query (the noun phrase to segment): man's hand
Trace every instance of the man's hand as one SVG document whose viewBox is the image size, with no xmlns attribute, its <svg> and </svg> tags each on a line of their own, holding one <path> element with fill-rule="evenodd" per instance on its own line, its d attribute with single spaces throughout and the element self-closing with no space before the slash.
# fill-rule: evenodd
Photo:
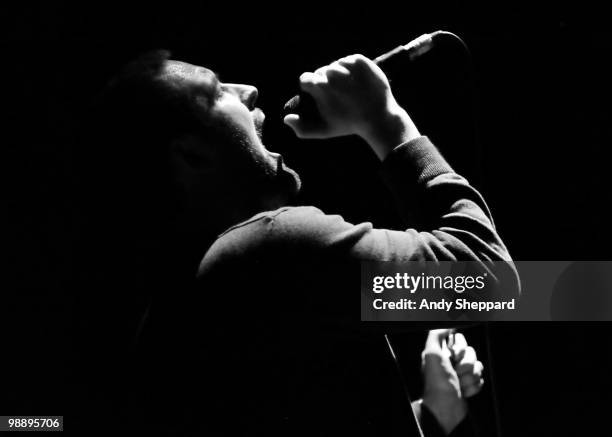
<svg viewBox="0 0 612 437">
<path fill-rule="evenodd" d="M 283 121 L 292 128 L 299 138 L 317 138 L 322 139 L 355 134 L 363 138 L 372 148 L 381 160 L 395 147 L 420 135 L 414 124 L 404 109 L 400 107 L 392 94 L 388 79 L 380 68 L 372 61 L 361 55 L 351 55 L 318 69 L 314 73 L 308 72 L 302 74 L 300 78 L 300 88 L 313 97 L 324 123 L 315 127 L 295 114 L 288 114 Z"/>
<path fill-rule="evenodd" d="M 465 399 L 475 395 L 480 391 L 484 382 L 482 377 L 483 365 L 477 358 L 475 350 L 467 344 L 465 337 L 459 333 L 454 335 L 454 343 L 449 348 L 449 340 L 452 330 L 441 329 L 430 331 L 422 355 L 422 364 L 424 375 L 424 385 L 423 404 L 429 408 L 447 434 L 464 419 L 467 413 L 467 405 Z"/>
</svg>

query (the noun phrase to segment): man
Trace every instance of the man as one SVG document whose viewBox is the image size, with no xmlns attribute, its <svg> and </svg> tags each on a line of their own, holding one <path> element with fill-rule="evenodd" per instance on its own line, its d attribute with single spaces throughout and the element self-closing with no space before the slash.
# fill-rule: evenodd
<svg viewBox="0 0 612 437">
<path fill-rule="evenodd" d="M 168 59 L 163 53 L 147 56 L 131 64 L 111 85 L 104 98 L 107 150 L 98 150 L 97 166 L 114 170 L 98 187 L 105 195 L 93 196 L 96 210 L 104 210 L 104 228 L 113 230 L 98 238 L 101 245 L 117 244 L 113 259 L 118 271 L 135 278 L 139 270 L 148 285 L 131 287 L 150 291 L 158 288 L 140 342 L 151 377 L 144 384 L 163 410 L 177 404 L 177 414 L 185 414 L 182 400 L 190 404 L 190 417 L 203 417 L 199 430 L 230 435 L 417 435 L 409 403 L 383 332 L 361 325 L 358 314 L 359 262 L 365 260 L 391 261 L 432 260 L 511 261 L 508 251 L 499 237 L 482 197 L 465 179 L 456 174 L 395 100 L 385 74 L 371 61 L 360 55 L 347 57 L 300 77 L 301 90 L 313 96 L 325 123 L 314 127 L 292 113 L 284 121 L 301 138 L 328 138 L 349 135 L 361 137 L 381 161 L 383 175 L 397 200 L 397 207 L 405 222 L 404 231 L 377 229 L 369 223 L 354 225 L 312 207 L 289 207 L 302 182 L 278 154 L 268 151 L 261 141 L 264 113 L 255 106 L 258 90 L 249 86 L 220 82 L 212 70 Z M 434 396 L 424 401 L 424 414 L 433 413 L 445 434 L 453 431 L 467 416 L 461 395 L 451 402 Z M 475 369 L 475 355 L 470 357 L 471 371 L 478 377 L 483 369 Z M 191 426 L 174 423 L 176 433 Z M 437 368 L 449 370 L 449 358 Z"/>
</svg>

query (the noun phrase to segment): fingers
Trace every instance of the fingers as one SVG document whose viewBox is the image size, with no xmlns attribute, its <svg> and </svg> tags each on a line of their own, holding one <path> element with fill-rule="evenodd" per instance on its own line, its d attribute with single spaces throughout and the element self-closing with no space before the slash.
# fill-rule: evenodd
<svg viewBox="0 0 612 437">
<path fill-rule="evenodd" d="M 320 76 L 329 78 L 330 75 L 335 75 L 346 76 L 350 75 L 350 71 L 344 66 L 337 61 L 328 65 L 315 70 L 315 74 Z"/>
<path fill-rule="evenodd" d="M 463 334 L 458 333 L 454 335 L 455 341 L 451 349 L 453 354 L 455 371 L 458 377 L 462 395 L 467 398 L 475 395 L 481 390 L 484 383 L 484 380 L 482 376 L 484 369 L 483 363 L 477 359 L 477 355 L 475 349 L 467 344 L 467 342 Z"/>
<path fill-rule="evenodd" d="M 353 75 L 358 75 L 369 69 L 376 71 L 380 68 L 372 61 L 362 55 L 357 54 L 348 56 L 340 59 L 325 66 L 319 68 L 313 72 L 305 72 L 300 77 L 300 86 L 303 91 L 310 93 L 323 85 L 329 84 L 330 85 L 341 84 Z"/>
<path fill-rule="evenodd" d="M 454 353 L 458 350 L 464 349 L 468 346 L 464 335 L 460 333 L 455 333 L 454 338 L 454 343 L 452 348 Z"/>
<path fill-rule="evenodd" d="M 426 342 L 426 347 L 442 347 L 443 344 L 448 338 L 453 331 L 452 329 L 436 329 L 428 331 L 428 336 Z"/>
<path fill-rule="evenodd" d="M 360 54 L 356 54 L 347 56 L 340 59 L 336 62 L 341 65 L 350 69 L 361 69 L 368 66 L 376 65 L 375 63 L 364 56 Z"/>
<path fill-rule="evenodd" d="M 320 86 L 327 83 L 327 79 L 323 76 L 319 74 L 310 72 L 305 72 L 299 78 L 301 90 L 312 95 L 316 99 L 321 93 Z"/>
<path fill-rule="evenodd" d="M 474 348 L 470 346 L 467 346 L 454 354 L 454 361 L 456 365 L 460 365 L 463 363 L 474 363 L 477 358 L 476 352 Z"/>
<path fill-rule="evenodd" d="M 322 95 L 323 93 L 328 91 L 328 88 L 335 89 L 342 89 L 346 88 L 351 72 L 345 67 L 336 62 L 318 69 L 314 73 L 308 72 L 303 73 L 300 77 L 300 86 L 303 91 L 312 95 L 315 99 Z"/>
<path fill-rule="evenodd" d="M 314 73 L 310 72 L 303 73 L 300 77 L 300 85 L 303 91 L 311 93 L 319 87 L 326 84 L 333 85 L 340 85 L 354 73 L 357 73 L 370 63 L 375 66 L 372 61 L 361 55 L 351 55 L 340 59 L 325 66 L 318 68 Z"/>
<path fill-rule="evenodd" d="M 429 330 L 425 345 L 425 350 L 442 350 L 442 348 L 446 346 L 448 339 L 450 335 L 454 331 L 451 329 L 438 329 L 434 330 Z"/>
<path fill-rule="evenodd" d="M 476 375 L 480 377 L 484 370 L 484 366 L 482 362 L 476 360 L 472 362 L 463 362 L 455 366 L 455 371 L 459 377 L 470 374 Z"/>
<path fill-rule="evenodd" d="M 480 392 L 484 384 L 484 380 L 482 377 L 478 378 L 474 376 L 470 375 L 470 378 L 460 378 L 460 384 L 461 392 L 463 397 L 466 398 L 472 397 Z"/>
<path fill-rule="evenodd" d="M 301 134 L 303 133 L 303 129 L 301 125 L 301 121 L 299 116 L 296 114 L 289 114 L 284 117 L 283 122 L 293 130 L 296 135 L 300 138 L 302 138 Z"/>
<path fill-rule="evenodd" d="M 483 375 L 484 369 L 483 363 L 478 360 L 475 349 L 468 344 L 463 334 L 456 333 L 451 329 L 439 329 L 429 331 L 422 357 L 425 380 L 425 392 L 434 397 L 449 399 L 469 398 L 480 392 L 484 383 Z"/>
<path fill-rule="evenodd" d="M 484 367 L 480 361 L 477 361 L 469 366 L 465 365 L 461 372 L 457 371 L 458 378 L 462 393 L 465 397 L 469 397 L 479 392 L 484 382 L 484 380 L 482 376 Z"/>
<path fill-rule="evenodd" d="M 451 329 L 439 329 L 435 330 L 429 330 L 424 349 L 422 353 L 422 360 L 424 365 L 433 358 L 444 360 L 449 360 L 451 356 L 451 352 L 447 345 L 449 336 L 454 331 Z M 450 362 L 448 364 L 450 367 Z"/>
<path fill-rule="evenodd" d="M 324 126 L 320 126 L 312 122 L 302 119 L 299 115 L 295 114 L 288 114 L 283 119 L 284 123 L 292 129 L 298 138 L 305 139 L 317 139 L 325 137 Z"/>
<path fill-rule="evenodd" d="M 333 62 L 328 65 L 321 67 L 315 71 L 315 73 L 324 77 L 329 70 L 334 70 L 338 72 L 346 74 L 350 74 L 351 70 L 356 69 L 360 69 L 371 64 L 375 65 L 373 62 L 364 56 L 359 54 L 354 54 L 339 59 Z"/>
<path fill-rule="evenodd" d="M 388 82 L 382 71 L 371 61 L 361 55 L 351 55 L 320 68 L 313 72 L 305 72 L 300 77 L 300 87 L 302 92 L 311 96 L 315 101 L 319 115 L 318 126 L 312 126 L 313 120 L 308 120 L 307 114 L 300 119 L 300 114 L 290 114 L 284 118 L 284 122 L 293 129 L 297 136 L 301 138 L 330 138 L 355 134 L 359 135 L 371 131 L 370 127 L 385 116 L 389 111 L 389 104 L 393 97 L 389 92 Z"/>
<path fill-rule="evenodd" d="M 453 356 L 454 362 L 460 362 L 464 358 L 465 354 L 469 351 L 470 355 L 475 354 L 475 350 L 468 345 L 464 335 L 460 333 L 456 333 L 454 336 L 454 343 L 451 349 Z"/>
<path fill-rule="evenodd" d="M 305 139 L 315 139 L 324 137 L 324 126 L 318 125 L 312 121 L 304 119 L 297 114 L 291 113 L 284 117 L 283 122 L 292 129 L 298 138 Z M 320 86 L 327 83 L 326 78 L 317 73 L 305 72 L 300 77 L 300 87 L 302 91 L 311 95 L 316 100 L 320 97 L 323 92 Z"/>
</svg>

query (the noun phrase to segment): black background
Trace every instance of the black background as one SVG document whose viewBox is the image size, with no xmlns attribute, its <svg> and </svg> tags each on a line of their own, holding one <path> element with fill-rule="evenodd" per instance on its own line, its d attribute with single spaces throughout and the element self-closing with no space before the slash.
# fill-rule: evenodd
<svg viewBox="0 0 612 437">
<path fill-rule="evenodd" d="M 9 250 L 0 359 L 4 385 L 0 402 L 2 414 L 64 414 L 70 422 L 68 378 L 78 347 L 71 336 L 74 295 L 88 291 L 72 287 L 75 238 L 79 235 L 71 194 L 74 147 L 88 147 L 86 141 L 76 141 L 76 128 L 89 99 L 119 66 L 145 49 L 170 48 L 175 58 L 210 67 L 225 81 L 254 84 L 260 91 L 259 105 L 268 114 L 264 140 L 270 149 L 281 151 L 304 178 L 304 203 L 313 203 L 329 213 L 342 213 L 348 221 L 370 220 L 381 227 L 395 224 L 389 202 L 376 177 L 374 158 L 360 141 L 297 142 L 281 121 L 281 105 L 295 92 L 298 75 L 356 51 L 372 57 L 426 32 L 444 28 L 462 36 L 472 52 L 471 63 L 451 48 L 432 53 L 407 67 L 405 74 L 392 77 L 392 83 L 424 134 L 428 134 L 447 155 L 475 157 L 479 147 L 482 172 L 473 176 L 491 208 L 501 235 L 516 260 L 609 260 L 608 206 L 610 194 L 608 179 L 612 125 L 609 90 L 612 31 L 603 14 L 584 5 L 517 6 L 514 2 L 493 7 L 455 2 L 401 6 L 377 2 L 361 5 L 283 3 L 276 6 L 257 4 L 167 2 L 163 4 L 91 2 L 52 2 L 3 7 L 4 130 L 7 135 L 3 147 L 8 192 Z M 612 357 L 607 324 L 514 323 L 491 326 L 497 383 L 504 435 L 608 435 Z M 413 367 L 418 368 L 418 356 L 415 352 Z"/>
</svg>

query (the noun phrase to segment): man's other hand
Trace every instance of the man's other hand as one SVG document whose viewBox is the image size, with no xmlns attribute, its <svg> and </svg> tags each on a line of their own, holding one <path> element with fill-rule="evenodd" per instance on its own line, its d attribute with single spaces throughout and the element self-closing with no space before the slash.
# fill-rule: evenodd
<svg viewBox="0 0 612 437">
<path fill-rule="evenodd" d="M 404 109 L 400 107 L 392 94 L 389 82 L 383 71 L 372 61 L 361 55 L 350 55 L 312 72 L 303 73 L 300 78 L 300 86 L 303 92 L 310 94 L 314 99 L 322 119 L 323 123 L 316 125 L 302 119 L 296 114 L 288 114 L 283 121 L 292 128 L 299 138 L 317 138 L 322 139 L 357 134 L 368 143 L 381 160 L 395 147 L 420 135 L 416 127 Z"/>
<path fill-rule="evenodd" d="M 422 355 L 422 367 L 424 375 L 424 387 L 423 402 L 433 414 L 447 434 L 464 419 L 467 413 L 467 405 L 465 399 L 475 395 L 481 390 L 484 382 L 482 377 L 483 365 L 477 358 L 475 350 L 467 344 L 465 337 L 461 333 L 454 334 L 454 343 L 449 347 L 449 340 L 453 330 L 440 329 L 430 331 Z"/>
</svg>

